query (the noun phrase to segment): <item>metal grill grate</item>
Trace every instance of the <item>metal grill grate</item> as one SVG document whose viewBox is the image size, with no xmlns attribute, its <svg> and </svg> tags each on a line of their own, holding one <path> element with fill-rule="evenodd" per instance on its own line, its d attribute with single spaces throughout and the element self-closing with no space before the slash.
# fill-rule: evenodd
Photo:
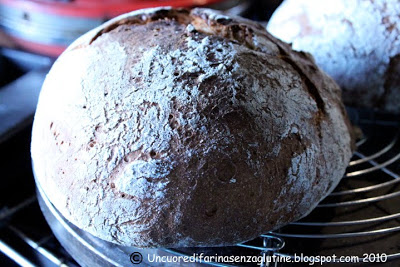
<svg viewBox="0 0 400 267">
<path fill-rule="evenodd" d="M 261 236 L 256 240 L 237 245 L 246 251 L 241 251 L 241 255 L 250 255 L 254 252 L 294 257 L 294 253 L 299 254 L 304 252 L 310 255 L 327 255 L 350 256 L 357 255 L 360 261 L 372 254 L 385 254 L 388 261 L 400 258 L 400 174 L 400 139 L 400 123 L 396 120 L 385 119 L 373 115 L 372 118 L 355 120 L 366 136 L 357 142 L 357 149 L 348 167 L 346 174 L 334 192 L 318 205 L 310 215 L 298 222 Z M 181 250 L 175 249 L 169 251 L 178 255 L 190 255 L 201 252 L 197 250 Z M 213 252 L 222 254 L 226 251 L 214 248 Z M 221 264 L 215 264 L 215 266 L 229 266 Z M 216 254 L 209 251 L 209 255 Z M 371 117 L 370 112 L 367 117 Z M 268 266 L 265 262 L 264 266 Z"/>
<path fill-rule="evenodd" d="M 392 120 L 387 117 L 376 116 L 372 118 L 364 119 L 357 112 L 356 124 L 362 128 L 365 137 L 357 143 L 358 148 L 348 168 L 347 173 L 334 192 L 318 205 L 316 209 L 308 216 L 299 221 L 280 229 L 261 236 L 255 240 L 232 247 L 216 248 L 149 249 L 139 250 L 142 254 L 171 255 L 190 255 L 202 253 L 206 255 L 273 255 L 290 256 L 301 253 L 305 255 L 357 255 L 361 258 L 363 253 L 386 253 L 389 260 L 399 261 L 400 257 L 400 163 L 400 125 L 396 118 Z M 84 232 L 67 222 L 58 212 L 39 189 L 38 199 L 43 212 L 56 237 L 65 248 L 80 264 L 90 266 L 130 266 L 129 255 L 138 249 L 130 247 L 123 247 L 102 241 Z M 5 223 L 4 228 L 56 266 L 76 266 L 74 262 L 58 250 L 49 248 L 48 241 L 55 238 L 50 235 L 44 235 L 40 238 L 33 238 L 35 230 L 27 231 L 21 230 L 17 225 L 7 222 L 9 218 L 35 205 L 36 198 L 27 197 L 25 201 L 0 214 L 0 221 Z M 22 266 L 32 266 L 32 261 L 10 246 L 4 240 L 0 242 L 0 250 Z M 213 266 L 234 266 L 220 263 L 208 263 Z M 266 262 L 261 266 L 269 266 Z"/>
</svg>

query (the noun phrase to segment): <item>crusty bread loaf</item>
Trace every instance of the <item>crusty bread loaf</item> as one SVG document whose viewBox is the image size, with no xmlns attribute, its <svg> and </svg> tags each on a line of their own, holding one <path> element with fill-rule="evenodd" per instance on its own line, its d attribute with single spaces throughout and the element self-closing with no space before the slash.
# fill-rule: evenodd
<svg viewBox="0 0 400 267">
<path fill-rule="evenodd" d="M 231 245 L 254 238 L 260 234 L 298 219 L 311 211 L 336 185 L 342 176 L 351 156 L 351 141 L 348 122 L 340 97 L 340 90 L 333 80 L 318 69 L 309 54 L 293 52 L 289 46 L 268 34 L 262 26 L 245 19 L 225 16 L 208 9 L 179 10 L 161 8 L 137 11 L 118 17 L 78 39 L 56 62 L 46 79 L 40 97 L 33 127 L 32 156 L 37 180 L 57 209 L 74 224 L 100 238 L 120 244 L 142 247 L 215 246 Z"/>
<path fill-rule="evenodd" d="M 267 29 L 275 36 L 293 44 L 294 49 L 310 52 L 315 58 L 317 64 L 336 80 L 343 90 L 343 96 L 345 104 L 361 107 L 373 108 L 395 113 L 400 112 L 400 2 L 396 0 L 382 0 L 378 1 L 366 0 L 285 0 L 281 6 L 277 9 L 269 22 Z"/>
</svg>

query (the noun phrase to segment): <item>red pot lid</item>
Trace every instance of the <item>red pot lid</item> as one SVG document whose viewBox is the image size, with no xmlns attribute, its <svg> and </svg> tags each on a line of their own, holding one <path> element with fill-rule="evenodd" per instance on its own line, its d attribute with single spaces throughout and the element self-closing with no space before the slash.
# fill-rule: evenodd
<svg viewBox="0 0 400 267">
<path fill-rule="evenodd" d="M 184 7 L 207 5 L 224 1 L 222 0 L 0 0 L 0 4 L 4 4 L 11 7 L 20 8 L 34 12 L 38 12 L 66 16 L 71 16 L 93 18 L 111 18 L 124 13 L 134 10 L 145 8 L 161 6 Z"/>
<path fill-rule="evenodd" d="M 224 1 L 226 0 L 0 0 L 0 6 L 11 8 L 13 10 L 18 10 L 16 14 L 10 16 L 8 22 L 12 22 L 14 26 L 8 26 L 8 32 L 17 47 L 33 52 L 56 57 L 76 38 L 86 31 L 91 29 L 93 25 L 84 30 L 80 28 L 76 30 L 76 36 L 71 37 L 71 32 L 75 29 L 67 21 L 73 21 L 78 18 L 82 19 L 95 20 L 98 24 L 121 14 L 140 9 L 161 6 L 183 7 L 202 6 Z M 55 36 L 50 32 L 46 32 L 48 38 L 44 38 L 43 34 L 38 34 L 37 31 L 27 32 L 31 28 L 41 28 L 46 16 L 50 24 L 57 20 L 62 22 L 52 24 L 51 27 L 47 27 L 47 31 L 51 30 L 54 31 L 58 41 L 47 41 Z M 29 14 L 35 14 L 35 19 L 39 13 L 40 20 L 32 19 Z M 61 36 L 64 30 L 69 32 L 65 35 L 65 39 Z M 15 27 L 15 23 L 22 25 L 20 28 Z M 24 20 L 24 16 L 30 19 Z M 30 27 L 24 27 L 25 23 Z"/>
</svg>

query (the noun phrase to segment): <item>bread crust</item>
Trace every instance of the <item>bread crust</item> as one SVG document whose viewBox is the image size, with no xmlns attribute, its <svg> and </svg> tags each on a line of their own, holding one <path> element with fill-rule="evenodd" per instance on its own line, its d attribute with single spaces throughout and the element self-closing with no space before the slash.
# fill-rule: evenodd
<svg viewBox="0 0 400 267">
<path fill-rule="evenodd" d="M 123 15 L 86 34 L 69 47 L 55 63 L 44 83 L 34 121 L 32 141 L 32 155 L 36 178 L 56 208 L 72 223 L 98 237 L 118 244 L 142 247 L 225 246 L 242 242 L 305 216 L 335 187 L 344 173 L 352 153 L 348 122 L 340 97 L 340 90 L 333 80 L 318 69 L 309 54 L 291 51 L 290 46 L 272 37 L 261 25 L 238 17 L 228 17 L 208 9 L 179 9 L 159 8 L 137 11 Z"/>
<path fill-rule="evenodd" d="M 398 78 L 400 74 L 400 67 L 398 58 L 400 57 L 400 19 L 398 15 L 400 11 L 400 2 L 396 0 L 384 0 L 380 1 L 366 0 L 329 0 L 325 1 L 313 0 L 285 0 L 281 6 L 276 10 L 268 24 L 267 29 L 275 36 L 287 42 L 292 43 L 294 49 L 310 52 L 314 56 L 317 63 L 320 67 L 333 77 L 343 90 L 343 96 L 345 104 L 356 107 L 371 108 L 394 113 L 400 113 L 400 82 Z"/>
</svg>

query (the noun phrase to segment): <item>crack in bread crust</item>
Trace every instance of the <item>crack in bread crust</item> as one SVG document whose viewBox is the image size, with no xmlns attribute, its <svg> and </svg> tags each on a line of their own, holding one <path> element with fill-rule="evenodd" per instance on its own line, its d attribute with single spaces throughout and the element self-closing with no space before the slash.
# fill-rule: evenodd
<svg viewBox="0 0 400 267">
<path fill-rule="evenodd" d="M 272 37 L 258 24 L 241 18 L 228 17 L 208 9 L 178 10 L 160 8 L 133 12 L 115 19 L 80 38 L 56 61 L 43 86 L 33 128 L 32 155 L 38 180 L 54 205 L 66 218 L 81 228 L 103 239 L 120 244 L 144 247 L 219 246 L 242 242 L 304 216 L 338 183 L 351 156 L 350 137 L 347 118 L 340 100 L 340 91 L 337 85 L 316 67 L 311 57 L 292 51 L 289 46 Z"/>
</svg>

